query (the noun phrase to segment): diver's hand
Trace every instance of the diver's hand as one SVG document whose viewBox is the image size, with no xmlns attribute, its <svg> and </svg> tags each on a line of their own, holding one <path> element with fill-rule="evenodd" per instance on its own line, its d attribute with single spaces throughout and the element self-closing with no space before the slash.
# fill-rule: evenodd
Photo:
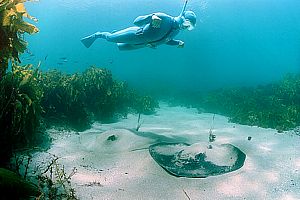
<svg viewBox="0 0 300 200">
<path fill-rule="evenodd" d="M 161 23 L 162 19 L 155 15 L 152 15 L 152 23 L 151 24 L 153 28 L 160 28 Z"/>
<path fill-rule="evenodd" d="M 153 44 L 150 43 L 146 45 L 148 47 L 154 49 L 156 49 L 156 46 Z"/>
<path fill-rule="evenodd" d="M 178 48 L 183 48 L 184 46 L 184 42 L 183 41 L 179 41 L 179 43 L 177 47 Z"/>
</svg>

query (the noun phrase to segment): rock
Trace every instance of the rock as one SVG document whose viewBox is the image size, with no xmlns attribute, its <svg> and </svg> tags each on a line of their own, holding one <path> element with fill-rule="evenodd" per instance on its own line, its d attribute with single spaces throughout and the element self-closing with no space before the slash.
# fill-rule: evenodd
<svg viewBox="0 0 300 200">
<path fill-rule="evenodd" d="M 15 173 L 9 170 L 2 168 L 0 168 L 0 193 L 1 199 L 26 199 L 30 197 L 36 197 L 40 195 L 40 193 L 37 186 L 24 179 Z"/>
<path fill-rule="evenodd" d="M 244 163 L 246 156 L 243 152 L 236 147 L 230 144 L 214 145 L 211 144 L 211 149 L 208 148 L 207 143 L 196 143 L 191 145 L 184 143 L 160 143 L 149 146 L 149 150 L 150 154 L 157 163 L 168 172 L 173 175 L 178 177 L 201 178 L 206 178 L 204 177 L 219 175 L 234 171 L 242 167 Z"/>
</svg>

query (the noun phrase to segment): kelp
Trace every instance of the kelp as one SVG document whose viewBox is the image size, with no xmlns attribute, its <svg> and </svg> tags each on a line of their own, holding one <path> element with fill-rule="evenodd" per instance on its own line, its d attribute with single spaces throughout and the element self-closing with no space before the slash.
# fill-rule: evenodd
<svg viewBox="0 0 300 200">
<path fill-rule="evenodd" d="M 41 101 L 43 94 L 40 81 L 41 81 L 41 74 L 38 69 L 34 69 L 31 65 L 19 66 L 13 64 L 12 71 L 7 73 L 0 82 L 0 90 L 1 94 L 0 99 L 0 125 L 1 129 L 0 138 L 1 151 L 0 152 L 1 162 L 5 162 L 10 157 L 13 150 L 31 145 L 35 143 L 38 137 L 37 134 L 40 123 L 40 117 L 42 112 Z"/>
<path fill-rule="evenodd" d="M 6 72 L 9 61 L 10 59 L 14 62 L 20 62 L 19 58 L 19 54 L 24 52 L 27 47 L 27 42 L 21 38 L 24 33 L 33 34 L 39 32 L 37 27 L 29 23 L 24 21 L 24 17 L 36 22 L 37 19 L 29 15 L 26 10 L 24 4 L 27 0 L 1 0 L 0 3 L 0 80 Z"/>
<path fill-rule="evenodd" d="M 43 74 L 42 83 L 44 94 L 41 104 L 44 110 L 43 116 L 46 121 L 48 125 L 51 124 L 57 124 L 73 128 L 80 131 L 86 129 L 90 127 L 90 120 L 83 101 L 84 92 L 82 87 L 83 85 L 78 84 L 78 80 L 79 76 L 78 74 L 68 75 L 70 74 L 64 74 L 56 70 L 52 70 Z"/>
<path fill-rule="evenodd" d="M 108 122 L 116 120 L 122 117 L 126 117 L 129 112 L 135 112 L 145 114 L 153 113 L 158 104 L 154 99 L 148 96 L 139 95 L 137 92 L 129 88 L 127 84 L 124 82 L 113 79 L 112 74 L 109 70 L 93 66 L 82 73 L 70 74 L 65 74 L 55 70 L 50 71 L 44 74 L 42 79 L 44 95 L 42 102 L 42 105 L 45 111 L 43 115 L 48 124 L 55 124 L 59 123 L 63 125 L 79 131 L 89 128 L 92 121 L 97 121 Z"/>
<path fill-rule="evenodd" d="M 119 101 L 119 96 L 120 98 L 121 93 L 113 93 L 112 91 L 115 86 L 116 88 L 116 83 L 113 79 L 110 71 L 106 69 L 97 68 L 95 67 L 91 67 L 82 74 L 81 81 L 85 91 L 85 102 L 87 107 L 93 114 L 96 120 L 106 120 L 113 117 L 113 115 L 116 111 L 116 105 Z"/>
<path fill-rule="evenodd" d="M 38 187 L 34 184 L 25 179 L 17 174 L 9 170 L 2 168 L 0 168 L 0 187 L 1 199 L 33 199 L 33 197 L 38 197 L 40 194 Z"/>
<path fill-rule="evenodd" d="M 272 128 L 276 129 L 280 132 L 294 128 L 300 125 L 300 74 L 296 75 L 289 74 L 280 81 L 276 83 L 254 87 L 246 87 L 226 89 L 221 89 L 209 92 L 209 93 L 198 97 L 196 106 L 203 111 L 216 113 L 228 116 L 231 122 L 267 128 Z"/>
<path fill-rule="evenodd" d="M 150 96 L 146 95 L 140 95 L 136 93 L 132 101 L 132 106 L 135 110 L 137 113 L 144 114 L 148 115 L 151 114 L 155 113 L 155 108 L 158 108 L 159 106 L 158 102 Z"/>
<path fill-rule="evenodd" d="M 126 82 L 114 80 L 110 71 L 106 69 L 103 69 L 95 67 L 91 67 L 85 71 L 82 75 L 82 85 L 84 85 L 85 96 L 84 94 L 86 104 L 89 111 L 92 112 L 96 120 L 100 120 L 100 121 L 113 119 L 117 115 L 121 116 L 125 116 L 131 111 L 138 113 L 145 114 L 150 114 L 155 112 L 155 108 L 157 108 L 158 104 L 156 100 L 149 96 L 141 95 L 136 91 L 129 88 Z"/>
</svg>

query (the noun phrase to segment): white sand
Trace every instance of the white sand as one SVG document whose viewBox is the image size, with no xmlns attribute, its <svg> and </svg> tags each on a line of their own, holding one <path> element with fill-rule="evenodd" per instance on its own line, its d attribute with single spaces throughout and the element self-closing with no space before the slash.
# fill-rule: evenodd
<svg viewBox="0 0 300 200">
<path fill-rule="evenodd" d="M 72 178 L 72 183 L 78 197 L 83 200 L 96 199 L 118 200 L 122 199 L 131 200 L 171 200 L 180 199 L 203 200 L 252 199 L 289 200 L 300 199 L 300 137 L 290 133 L 278 134 L 276 130 L 253 127 L 229 123 L 227 118 L 219 115 L 215 116 L 213 133 L 217 136 L 215 144 L 230 143 L 238 147 L 247 155 L 245 165 L 237 171 L 223 175 L 203 179 L 187 178 L 178 178 L 169 174 L 158 165 L 151 157 L 147 148 L 151 144 L 156 143 L 155 134 L 166 140 L 170 138 L 189 143 L 207 142 L 213 115 L 205 113 L 198 114 L 196 110 L 177 107 L 169 107 L 162 103 L 156 115 L 142 116 L 143 123 L 138 133 L 145 137 L 137 135 L 125 129 L 134 129 L 137 124 L 137 115 L 129 115 L 128 118 L 112 124 L 101 124 L 95 123 L 91 129 L 78 134 L 71 133 L 67 134 L 54 130 L 48 130 L 55 139 L 49 152 L 59 157 L 59 163 L 64 165 L 67 172 L 70 172 L 73 167 L 77 167 L 77 172 Z M 39 161 L 47 159 L 44 153 L 40 153 L 35 159 Z M 112 142 L 106 139 L 112 135 L 117 136 L 117 140 Z M 246 140 L 248 136 L 252 137 L 251 141 Z M 98 184 L 91 185 L 94 182 Z"/>
</svg>

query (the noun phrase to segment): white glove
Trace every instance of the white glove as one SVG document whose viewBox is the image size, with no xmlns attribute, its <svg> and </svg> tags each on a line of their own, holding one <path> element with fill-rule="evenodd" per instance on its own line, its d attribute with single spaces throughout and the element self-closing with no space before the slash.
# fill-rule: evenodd
<svg viewBox="0 0 300 200">
<path fill-rule="evenodd" d="M 160 28 L 161 23 L 162 19 L 155 15 L 152 15 L 152 24 L 151 24 L 153 28 Z"/>
<path fill-rule="evenodd" d="M 183 48 L 184 46 L 184 42 L 183 41 L 179 41 L 179 43 L 177 47 L 178 48 Z"/>
</svg>

